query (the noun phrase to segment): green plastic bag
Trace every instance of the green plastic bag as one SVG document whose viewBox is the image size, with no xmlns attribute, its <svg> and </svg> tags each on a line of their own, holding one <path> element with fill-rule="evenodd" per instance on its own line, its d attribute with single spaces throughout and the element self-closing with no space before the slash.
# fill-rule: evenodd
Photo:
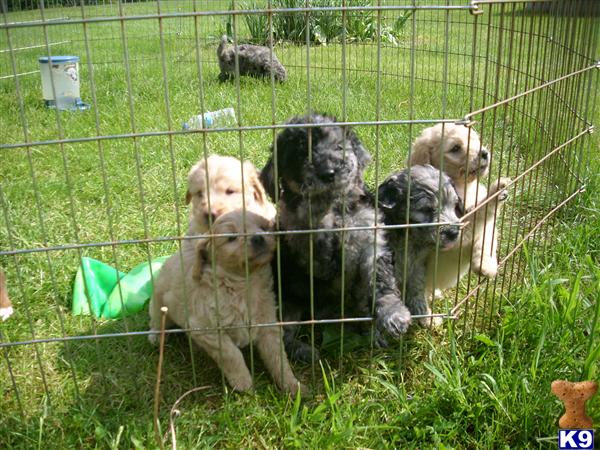
<svg viewBox="0 0 600 450">
<path fill-rule="evenodd" d="M 96 318 L 115 319 L 138 313 L 142 310 L 152 294 L 152 278 L 156 279 L 161 268 L 168 257 L 155 258 L 150 264 L 146 262 L 137 266 L 128 273 L 121 272 L 106 264 L 91 258 L 83 257 L 75 278 L 73 293 L 72 314 L 77 315 L 86 315 L 93 314 Z M 86 287 L 90 298 L 86 294 Z"/>
</svg>

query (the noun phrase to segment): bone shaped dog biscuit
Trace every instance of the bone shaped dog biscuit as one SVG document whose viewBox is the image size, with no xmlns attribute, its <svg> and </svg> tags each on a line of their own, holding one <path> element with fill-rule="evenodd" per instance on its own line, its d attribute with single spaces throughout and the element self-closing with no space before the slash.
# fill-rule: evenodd
<svg viewBox="0 0 600 450">
<path fill-rule="evenodd" d="M 559 427 L 563 429 L 588 429 L 593 427 L 593 420 L 586 414 L 585 405 L 586 401 L 592 397 L 596 392 L 598 388 L 598 384 L 594 381 L 572 382 L 561 380 L 555 380 L 551 386 L 551 390 L 565 405 L 565 413 L 559 420 Z"/>
</svg>

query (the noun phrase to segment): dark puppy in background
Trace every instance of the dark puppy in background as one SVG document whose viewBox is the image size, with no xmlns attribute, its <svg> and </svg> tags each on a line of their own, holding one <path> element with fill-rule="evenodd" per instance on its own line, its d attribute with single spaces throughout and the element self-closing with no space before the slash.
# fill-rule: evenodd
<svg viewBox="0 0 600 450">
<path fill-rule="evenodd" d="M 410 321 L 410 313 L 402 301 L 395 283 L 391 254 L 383 230 L 366 229 L 349 231 L 325 231 L 312 234 L 313 249 L 311 261 L 310 245 L 311 233 L 285 234 L 281 239 L 281 258 L 282 314 L 285 321 L 310 319 L 310 297 L 311 275 L 314 288 L 314 317 L 318 319 L 333 319 L 341 317 L 342 295 L 344 300 L 344 317 L 371 316 L 371 300 L 375 291 L 376 332 L 379 345 L 386 345 L 384 334 L 396 337 L 407 331 Z M 344 227 L 372 227 L 377 223 L 383 223 L 383 217 L 376 215 L 373 196 L 366 189 L 363 180 L 363 172 L 371 157 L 352 130 L 335 124 L 335 118 L 324 115 L 313 114 L 302 117 L 293 117 L 288 124 L 318 124 L 316 127 L 287 128 L 278 134 L 272 151 L 277 153 L 277 173 L 273 154 L 261 174 L 261 181 L 273 199 L 276 185 L 279 190 L 279 224 L 281 230 L 298 230 L 317 229 L 334 230 Z M 296 360 L 310 361 L 314 351 L 312 347 L 296 339 L 294 327 L 286 327 L 284 339 L 289 356 Z"/>
<path fill-rule="evenodd" d="M 218 59 L 221 72 L 219 76 L 220 81 L 224 81 L 235 78 L 236 70 L 235 55 L 237 51 L 239 74 L 241 76 L 247 75 L 258 77 L 270 77 L 272 73 L 275 80 L 281 82 L 285 81 L 287 76 L 286 70 L 269 47 L 260 46 L 248 44 L 241 44 L 236 46 L 228 44 L 228 38 L 225 34 L 221 39 L 217 52 Z"/>
<path fill-rule="evenodd" d="M 418 225 L 445 221 L 449 224 L 438 226 L 421 226 L 388 230 L 389 240 L 394 252 L 395 275 L 399 290 L 403 291 L 405 283 L 405 301 L 412 315 L 431 315 L 431 310 L 427 302 L 426 277 L 428 260 L 435 252 L 438 241 L 440 253 L 449 250 L 458 245 L 460 234 L 460 217 L 463 213 L 462 204 L 449 177 L 430 165 L 416 165 L 408 169 L 394 173 L 379 186 L 378 199 L 385 216 L 385 225 L 394 225 L 409 224 Z M 441 324 L 441 317 L 420 318 L 419 322 L 425 326 Z M 457 270 L 457 266 L 440 270 Z"/>
</svg>

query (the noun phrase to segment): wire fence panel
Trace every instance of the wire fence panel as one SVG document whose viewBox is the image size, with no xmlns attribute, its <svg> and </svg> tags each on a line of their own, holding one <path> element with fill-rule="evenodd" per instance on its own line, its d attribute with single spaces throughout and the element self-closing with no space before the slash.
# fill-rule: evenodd
<svg viewBox="0 0 600 450">
<path fill-rule="evenodd" d="M 259 345 L 263 330 L 278 330 L 281 374 L 286 360 L 281 326 L 299 328 L 304 343 L 318 347 L 324 360 L 341 369 L 354 352 L 379 352 L 375 319 L 379 280 L 374 268 L 365 300 L 370 305 L 361 315 L 353 310 L 351 289 L 363 273 L 352 265 L 363 235 L 373 248 L 359 265 L 375 268 L 382 235 L 410 235 L 420 227 L 437 230 L 437 246 L 430 261 L 434 284 L 451 271 L 452 285 L 441 292 L 429 292 L 431 311 L 413 314 L 412 328 L 420 319 L 443 319 L 442 333 L 457 343 L 481 331 L 495 328 L 509 292 L 522 281 L 526 268 L 524 249 L 542 251 L 558 239 L 553 230 L 555 216 L 568 213 L 571 204 L 586 189 L 598 88 L 598 4 L 588 0 L 550 2 L 449 0 L 444 2 L 345 0 L 332 2 L 315 1 L 252 0 L 252 1 L 0 0 L 0 266 L 5 275 L 15 314 L 0 324 L 2 410 L 19 418 L 0 418 L 1 425 L 38 416 L 46 408 L 70 398 L 83 404 L 103 397 L 104 408 L 131 408 L 154 401 L 153 385 L 158 352 L 146 341 L 158 331 L 149 330 L 147 309 L 112 320 L 92 315 L 74 315 L 72 309 L 76 272 L 91 258 L 111 266 L 105 273 L 113 279 L 115 305 L 123 308 L 128 287 L 122 276 L 141 263 L 148 263 L 148 286 L 156 286 L 158 271 L 152 264 L 158 257 L 177 255 L 185 297 L 196 288 L 196 279 L 187 273 L 187 250 L 204 247 L 205 262 L 216 274 L 223 254 L 214 249 L 217 242 L 241 238 L 239 258 L 246 287 L 243 297 L 249 312 L 253 299 L 251 249 L 256 235 L 249 232 L 254 194 L 252 165 L 260 171 L 272 156 L 276 178 L 271 200 L 277 206 L 272 229 L 264 229 L 258 234 L 262 240 L 273 239 L 273 298 L 278 316 L 264 322 L 232 323 L 217 313 L 214 327 L 197 326 L 193 309 L 169 329 L 160 398 L 172 401 L 191 387 L 212 382 L 227 389 L 231 382 L 193 341 L 204 336 L 218 335 L 217 360 L 222 360 L 229 336 L 247 333 L 250 343 Z M 448 269 L 440 231 L 451 225 L 438 216 L 419 224 L 384 223 L 378 188 L 390 174 L 406 167 L 423 130 L 438 124 L 467 128 L 472 140 L 477 132 L 490 157 L 488 172 L 462 168 L 461 178 L 476 174 L 476 183 L 490 189 L 498 179 L 506 179 L 506 201 L 502 190 L 482 199 L 462 213 L 462 228 L 484 216 L 493 218 L 481 228 L 489 242 L 497 238 L 498 274 L 481 274 L 473 260 L 462 278 L 457 264 Z M 308 180 L 295 180 L 296 186 L 280 179 L 278 160 L 285 150 L 277 136 L 292 131 L 307 133 L 308 165 L 318 156 L 321 130 L 340 126 L 348 143 L 353 130 L 372 157 L 363 174 L 376 219 L 366 225 L 352 221 L 356 213 L 343 197 L 339 225 L 313 220 L 321 203 L 310 196 Z M 197 163 L 208 167 L 210 155 L 233 156 L 252 165 L 237 165 L 238 191 L 227 193 L 241 195 L 242 229 L 185 234 L 194 212 L 188 184 L 188 171 Z M 49 57 L 49 66 L 72 54 L 79 58 L 77 74 L 84 110 L 58 110 L 45 106 L 39 57 Z M 286 81 L 280 82 L 270 74 L 262 78 L 243 76 L 244 63 L 236 53 L 232 80 L 221 82 L 217 48 L 224 34 L 238 51 L 246 43 L 267 46 L 270 64 L 276 56 L 286 69 Z M 307 282 L 299 287 L 286 284 L 287 249 L 293 239 L 305 241 L 300 257 L 306 260 Z M 289 207 L 281 197 L 294 190 L 308 196 L 305 224 L 288 224 Z M 204 118 L 204 128 L 183 127 L 194 115 L 233 107 L 235 119 L 211 128 Z M 307 365 L 291 363 L 302 383 L 316 385 L 322 374 L 315 353 Z M 308 299 L 305 313 L 296 317 L 286 312 L 286 291 L 299 288 Z M 210 229 L 227 208 L 213 192 L 206 200 L 204 216 Z M 251 349 L 246 355 L 252 380 L 264 383 L 264 354 Z M 326 251 L 320 242 L 333 236 L 337 243 L 358 239 L 359 244 L 342 245 L 327 268 L 318 263 Z M 337 117 L 337 124 L 287 123 L 291 117 L 319 112 Z M 402 360 L 411 345 L 411 336 L 387 340 L 395 355 Z M 320 314 L 319 298 L 335 291 L 335 313 Z M 91 309 L 98 278 L 82 278 Z M 475 244 L 475 236 L 463 233 L 460 248 L 471 249 Z M 217 312 L 226 299 L 214 289 L 210 297 Z M 210 191 L 221 175 L 209 174 L 201 188 Z M 411 279 L 397 286 L 403 299 L 409 296 Z M 59 72 L 50 70 L 55 101 Z M 340 280 L 330 283 L 323 272 L 337 271 Z M 404 265 L 410 271 L 416 264 L 406 250 Z M 444 167 L 444 156 L 432 156 L 430 163 Z M 342 158 L 344 165 L 351 156 L 344 145 Z M 187 309 L 194 307 L 189 298 L 180 299 Z"/>
</svg>

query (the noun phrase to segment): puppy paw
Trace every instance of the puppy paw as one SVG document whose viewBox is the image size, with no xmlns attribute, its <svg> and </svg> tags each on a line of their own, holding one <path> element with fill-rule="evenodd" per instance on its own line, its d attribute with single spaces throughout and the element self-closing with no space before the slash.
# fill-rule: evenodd
<svg viewBox="0 0 600 450">
<path fill-rule="evenodd" d="M 154 333 L 152 334 L 147 335 L 149 343 L 154 346 L 159 346 L 160 336 L 158 333 Z M 159 331 L 157 330 L 151 329 L 150 331 Z"/>
<path fill-rule="evenodd" d="M 13 306 L 7 306 L 9 307 L 0 308 L 0 317 L 2 320 L 3 321 L 7 320 L 13 313 L 14 311 L 12 307 Z"/>
<path fill-rule="evenodd" d="M 481 266 L 477 268 L 475 265 L 475 272 L 486 277 L 491 278 L 496 276 L 498 271 L 498 266 L 497 259 L 489 257 L 484 257 L 481 262 Z"/>
<path fill-rule="evenodd" d="M 296 382 L 294 383 L 289 383 L 284 389 L 285 392 L 289 392 L 294 398 L 297 394 L 299 390 L 300 396 L 304 398 L 310 396 L 310 391 L 308 387 L 296 380 Z"/>
<path fill-rule="evenodd" d="M 492 185 L 489 191 L 489 195 L 492 195 L 499 191 L 501 193 L 497 196 L 498 201 L 505 201 L 508 197 L 508 192 L 505 188 L 511 183 L 511 179 L 506 177 L 502 177 L 495 181 Z"/>
<path fill-rule="evenodd" d="M 418 319 L 419 325 L 426 328 L 438 328 L 442 326 L 444 321 L 442 317 L 436 316 L 434 317 L 426 317 Z"/>
<path fill-rule="evenodd" d="M 442 289 L 435 289 L 434 292 L 434 298 L 437 300 L 439 300 L 443 298 L 443 294 L 441 290 Z"/>
<path fill-rule="evenodd" d="M 310 345 L 300 341 L 296 341 L 293 346 L 294 347 L 286 350 L 290 359 L 295 362 L 303 363 L 308 364 L 312 364 L 313 360 L 316 362 L 320 360 L 320 354 L 318 350 L 314 348 Z"/>
<path fill-rule="evenodd" d="M 250 375 L 243 375 L 237 374 L 234 376 L 228 376 L 227 378 L 232 389 L 239 392 L 247 392 L 251 390 L 253 386 L 252 379 Z"/>
<path fill-rule="evenodd" d="M 377 312 L 377 326 L 379 330 L 383 330 L 388 334 L 394 337 L 398 337 L 402 334 L 406 333 L 411 323 L 411 315 L 407 307 L 399 301 L 387 306 L 379 309 Z"/>
</svg>

